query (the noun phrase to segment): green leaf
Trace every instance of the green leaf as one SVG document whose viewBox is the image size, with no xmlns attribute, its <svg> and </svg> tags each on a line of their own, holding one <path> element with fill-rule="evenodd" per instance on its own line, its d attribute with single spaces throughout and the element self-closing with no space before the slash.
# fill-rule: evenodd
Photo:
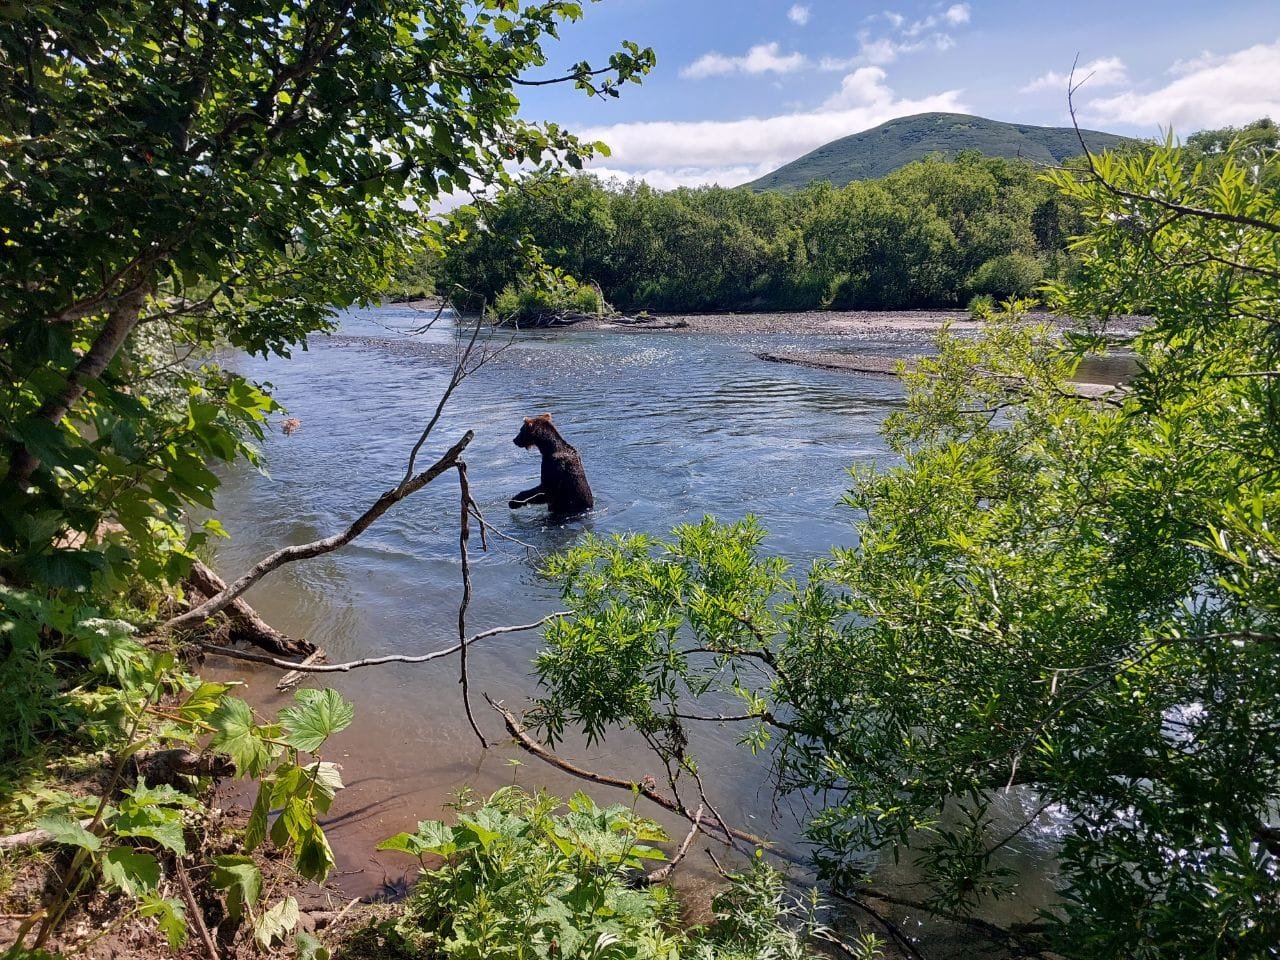
<svg viewBox="0 0 1280 960">
<path fill-rule="evenodd" d="M 187 941 L 187 929 L 185 909 L 182 903 L 176 900 L 162 898 L 153 893 L 149 895 L 140 910 L 141 916 L 158 918 L 158 925 L 165 934 L 171 948 L 179 950 Z"/>
<path fill-rule="evenodd" d="M 460 827 L 464 828 L 475 836 L 482 848 L 487 849 L 491 846 L 493 842 L 501 837 L 501 833 L 482 824 L 471 818 L 459 817 L 458 822 Z"/>
<path fill-rule="evenodd" d="M 282 941 L 296 927 L 299 917 L 298 904 L 294 897 L 288 896 L 263 913 L 254 923 L 254 940 L 262 950 L 268 950 L 276 941 Z"/>
<path fill-rule="evenodd" d="M 201 683 L 197 689 L 191 692 L 188 696 L 179 706 L 176 712 L 184 719 L 193 720 L 205 720 L 216 711 L 225 693 L 230 689 L 230 685 L 205 681 Z"/>
<path fill-rule="evenodd" d="M 44 817 L 37 821 L 37 826 L 51 834 L 55 842 L 83 848 L 91 852 L 99 851 L 102 841 L 78 822 L 63 814 L 52 814 Z"/>
<path fill-rule="evenodd" d="M 214 866 L 210 874 L 210 884 L 216 888 L 227 891 L 227 909 L 231 917 L 238 920 L 256 904 L 262 895 L 262 876 L 260 870 L 251 857 L 236 855 L 222 855 L 214 858 Z"/>
<path fill-rule="evenodd" d="M 329 950 L 323 946 L 315 936 L 305 931 L 299 931 L 295 938 L 296 960 L 330 960 L 331 955 Z"/>
<path fill-rule="evenodd" d="M 241 776 L 259 777 L 275 755 L 273 746 L 264 741 L 253 721 L 253 716 L 249 705 L 239 698 L 226 697 L 209 718 L 210 723 L 216 731 L 210 743 L 210 748 L 230 756 Z"/>
<path fill-rule="evenodd" d="M 173 805 L 191 808 L 200 807 L 200 801 L 168 784 L 162 784 L 153 788 L 139 782 L 136 786 L 125 791 L 126 799 L 121 808 L 136 808 Z"/>
<path fill-rule="evenodd" d="M 247 824 L 245 830 L 244 844 L 247 851 L 253 852 L 266 838 L 270 810 L 271 784 L 265 780 L 260 783 L 258 793 Z"/>
<path fill-rule="evenodd" d="M 303 826 L 295 838 L 295 870 L 301 875 L 318 883 L 323 882 L 335 865 L 333 853 L 321 826 L 313 820 Z"/>
<path fill-rule="evenodd" d="M 142 837 L 154 840 L 181 857 L 187 853 L 182 815 L 180 811 L 163 807 L 148 807 L 138 809 L 122 810 L 110 825 L 113 832 L 119 836 Z"/>
<path fill-rule="evenodd" d="M 101 864 L 103 878 L 110 885 L 133 897 L 138 897 L 158 887 L 160 876 L 160 866 L 155 857 L 147 853 L 122 846 L 117 846 L 109 850 L 103 858 Z"/>
<path fill-rule="evenodd" d="M 311 752 L 317 751 L 329 736 L 346 728 L 354 718 L 354 706 L 332 689 L 316 690 L 307 689 L 298 691 L 295 696 L 296 706 L 280 711 L 280 721 L 286 732 L 286 742 L 300 751 Z"/>
<path fill-rule="evenodd" d="M 336 794 L 343 786 L 338 765 L 327 761 L 319 761 L 305 768 L 306 777 L 315 787 L 309 791 L 313 802 L 320 813 L 327 813 Z"/>
</svg>

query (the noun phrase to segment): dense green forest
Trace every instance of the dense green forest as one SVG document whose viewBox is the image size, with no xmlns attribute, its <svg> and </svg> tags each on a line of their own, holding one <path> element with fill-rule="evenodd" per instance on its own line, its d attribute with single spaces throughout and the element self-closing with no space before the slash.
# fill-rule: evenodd
<svg viewBox="0 0 1280 960">
<path fill-rule="evenodd" d="M 491 302 L 504 287 L 523 280 L 514 244 L 536 245 L 547 263 L 580 280 L 598 282 L 608 302 L 623 310 L 679 311 L 910 308 L 964 304 L 972 294 L 1026 295 L 1045 277 L 1058 277 L 1071 269 L 1065 241 L 1082 226 L 1075 208 L 1039 179 L 1040 170 L 1027 163 L 966 153 L 952 161 L 928 158 L 886 177 L 837 188 L 823 182 L 789 193 L 712 188 L 657 191 L 641 183 L 602 184 L 590 176 L 527 179 L 486 207 L 460 210 L 451 219 L 455 239 L 439 269 L 439 293 L 465 292 Z"/>
</svg>

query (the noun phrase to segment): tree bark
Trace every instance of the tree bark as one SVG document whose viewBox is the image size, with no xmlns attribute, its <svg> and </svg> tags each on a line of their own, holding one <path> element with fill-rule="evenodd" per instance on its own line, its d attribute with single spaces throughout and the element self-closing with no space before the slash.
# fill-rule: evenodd
<svg viewBox="0 0 1280 960">
<path fill-rule="evenodd" d="M 60 394 L 45 401 L 34 416 L 56 425 L 84 395 L 90 382 L 101 375 L 119 351 L 129 335 L 137 325 L 143 304 L 149 291 L 147 284 L 139 283 L 121 295 L 115 302 L 103 327 L 89 349 L 68 374 L 66 386 Z M 39 459 L 23 446 L 16 449 L 11 456 L 8 479 L 20 492 L 25 491 L 29 480 L 40 464 Z"/>
</svg>

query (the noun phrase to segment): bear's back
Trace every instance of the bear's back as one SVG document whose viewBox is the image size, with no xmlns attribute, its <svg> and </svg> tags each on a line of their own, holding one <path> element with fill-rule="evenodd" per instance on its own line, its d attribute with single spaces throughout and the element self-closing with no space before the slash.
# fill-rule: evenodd
<svg viewBox="0 0 1280 960">
<path fill-rule="evenodd" d="M 547 496 L 548 511 L 561 514 L 580 513 L 593 508 L 594 500 L 579 454 L 576 449 L 557 435 L 559 443 L 553 452 L 544 453 L 542 467 L 542 484 Z"/>
</svg>

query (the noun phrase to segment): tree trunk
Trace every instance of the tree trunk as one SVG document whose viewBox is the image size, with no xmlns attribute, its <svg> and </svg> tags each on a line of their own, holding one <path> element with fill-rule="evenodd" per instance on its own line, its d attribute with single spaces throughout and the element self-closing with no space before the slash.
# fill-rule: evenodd
<svg viewBox="0 0 1280 960">
<path fill-rule="evenodd" d="M 36 413 L 36 417 L 56 425 L 84 395 L 90 382 L 101 375 L 119 351 L 129 335 L 137 325 L 149 289 L 146 284 L 140 283 L 122 294 L 115 302 L 102 329 L 88 351 L 81 358 L 67 377 L 67 385 L 60 394 L 47 400 Z M 40 460 L 23 446 L 16 449 L 10 459 L 8 480 L 21 492 L 26 490 L 28 481 L 40 464 Z"/>
</svg>

